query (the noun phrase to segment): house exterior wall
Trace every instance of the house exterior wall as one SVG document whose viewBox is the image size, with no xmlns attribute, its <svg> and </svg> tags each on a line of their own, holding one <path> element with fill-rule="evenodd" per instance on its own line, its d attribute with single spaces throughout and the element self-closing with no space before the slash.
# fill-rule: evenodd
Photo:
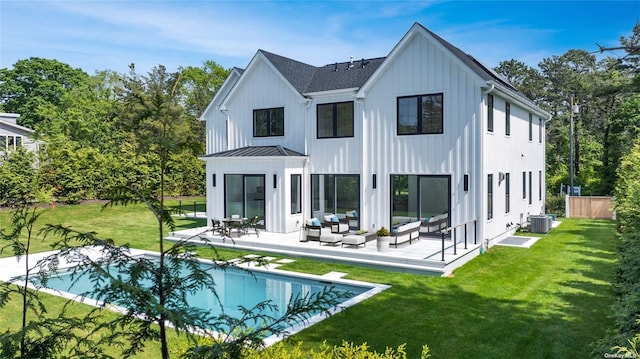
<svg viewBox="0 0 640 359">
<path fill-rule="evenodd" d="M 510 233 L 530 214 L 537 214 L 544 210 L 545 145 L 544 132 L 539 140 L 539 114 L 533 114 L 532 141 L 529 141 L 529 108 L 510 95 L 490 85 L 438 41 L 425 32 L 409 33 L 364 86 L 365 90 L 340 90 L 300 95 L 265 58 L 258 54 L 221 105 L 225 112 L 216 111 L 207 121 L 207 140 L 221 137 L 208 132 L 220 130 L 218 118 L 224 118 L 227 148 L 207 146 L 210 153 L 247 146 L 280 145 L 308 155 L 306 159 L 234 158 L 215 157 L 207 159 L 207 210 L 211 217 L 222 217 L 224 213 L 224 174 L 264 174 L 267 204 L 265 223 L 268 231 L 289 232 L 297 230 L 311 214 L 311 174 L 356 174 L 360 176 L 360 228 L 368 229 L 391 226 L 391 175 L 437 175 L 450 177 L 450 224 L 455 225 L 477 219 L 478 240 L 492 240 Z M 443 93 L 443 134 L 397 135 L 397 97 Z M 343 138 L 317 138 L 317 104 L 354 101 L 354 136 Z M 285 136 L 253 138 L 253 109 L 285 107 Z M 290 209 L 290 176 L 293 172 L 303 174 L 302 213 L 292 215 Z M 505 213 L 505 183 L 498 180 L 501 172 L 510 174 L 510 211 Z M 487 94 L 494 97 L 493 132 L 487 131 Z M 493 173 L 493 217 L 488 216 L 487 176 Z M 510 120 L 511 135 L 505 135 L 505 100 L 511 103 Z M 526 199 L 522 195 L 522 172 L 526 173 Z M 278 179 L 278 190 L 272 187 L 272 177 L 275 173 Z M 211 187 L 213 173 L 217 175 L 217 187 Z M 469 177 L 468 190 L 464 188 L 464 175 Z M 530 171 L 531 175 L 531 197 L 528 192 Z M 209 125 L 209 121 L 218 121 L 216 125 Z M 377 186 L 373 188 L 374 173 Z"/>
<path fill-rule="evenodd" d="M 233 149 L 248 146 L 261 146 L 280 145 L 304 153 L 305 113 L 305 103 L 300 95 L 262 58 L 257 58 L 252 67 L 245 72 L 250 76 L 244 81 L 239 82 L 233 92 L 233 96 L 224 103 L 228 117 L 228 141 L 229 149 Z M 253 137 L 253 110 L 260 109 L 277 108 L 284 107 L 284 136 L 262 137 Z"/>
<path fill-rule="evenodd" d="M 4 113 L 0 113 L 0 136 L 2 140 L 0 140 L 0 151 L 5 150 L 13 150 L 14 145 L 10 146 L 8 144 L 7 137 L 13 137 L 12 141 L 16 138 L 20 138 L 21 146 L 28 151 L 35 152 L 39 151 L 39 142 L 32 138 L 33 132 L 32 130 L 16 124 L 20 114 Z"/>
<path fill-rule="evenodd" d="M 487 204 L 487 198 L 483 198 L 484 204 L 482 211 L 482 218 L 485 223 L 484 239 L 491 239 L 503 237 L 514 232 L 517 225 L 527 221 L 528 216 L 544 213 L 545 189 L 545 143 L 544 118 L 542 122 L 542 131 L 540 131 L 540 116 L 532 113 L 532 139 L 529 141 L 529 110 L 499 93 L 492 93 L 494 105 L 494 121 L 493 132 L 487 131 L 486 120 L 483 129 L 484 144 L 483 157 L 483 184 L 486 194 L 487 178 L 488 174 L 493 174 L 493 189 L 494 195 L 493 218 L 488 219 Z M 510 195 L 509 212 L 506 212 L 506 181 L 499 181 L 500 173 L 510 173 Z M 506 135 L 505 110 L 506 102 L 510 102 L 510 134 Z M 485 94 L 483 105 L 483 110 L 485 119 L 487 111 Z M 531 172 L 531 199 L 529 192 L 529 172 Z M 523 172 L 525 175 L 524 196 L 523 192 Z"/>
<path fill-rule="evenodd" d="M 227 141 L 227 112 L 221 108 L 222 102 L 239 79 L 240 75 L 237 70 L 233 70 L 230 74 L 221 87 L 201 118 L 205 123 L 206 129 L 206 154 L 215 153 L 224 151 L 229 149 Z"/>
<path fill-rule="evenodd" d="M 207 185 L 207 217 L 221 219 L 225 217 L 225 175 L 233 174 L 250 175 L 263 175 L 265 179 L 264 187 L 265 203 L 265 215 L 264 222 L 266 231 L 286 233 L 298 230 L 303 222 L 304 213 L 291 214 L 291 174 L 301 174 L 303 179 L 303 186 L 306 173 L 304 169 L 305 158 L 262 158 L 258 160 L 250 158 L 232 157 L 234 158 L 213 158 L 206 159 Z M 303 208 L 308 200 L 303 194 Z M 213 175 L 217 184 L 213 186 Z M 276 187 L 274 187 L 274 174 L 276 178 Z"/>
<path fill-rule="evenodd" d="M 373 189 L 370 184 L 363 186 L 363 227 L 367 228 L 385 226 L 389 229 L 390 217 L 391 175 L 451 175 L 451 223 L 456 224 L 477 217 L 478 188 L 471 183 L 469 191 L 465 192 L 463 188 L 463 174 L 470 174 L 472 181 L 478 168 L 476 154 L 479 150 L 478 113 L 480 98 L 480 89 L 477 77 L 443 51 L 441 47 L 421 36 L 414 36 L 406 45 L 403 51 L 397 55 L 368 91 L 364 100 L 365 123 L 367 128 L 363 137 L 365 143 L 362 153 L 366 154 L 363 183 L 369 183 L 374 172 L 377 176 L 377 188 Z M 443 134 L 397 135 L 397 96 L 443 93 Z"/>
</svg>

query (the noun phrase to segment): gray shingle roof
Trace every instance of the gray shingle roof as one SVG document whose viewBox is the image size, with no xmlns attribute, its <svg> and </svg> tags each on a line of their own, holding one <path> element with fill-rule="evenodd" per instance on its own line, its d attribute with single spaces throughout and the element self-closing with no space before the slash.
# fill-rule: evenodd
<svg viewBox="0 0 640 359">
<path fill-rule="evenodd" d="M 296 89 L 301 94 L 315 92 L 354 88 L 358 88 L 362 86 L 375 71 L 385 58 L 363 59 L 345 62 L 330 64 L 320 67 L 313 66 L 262 50 L 259 50 L 274 66 Z"/>
<path fill-rule="evenodd" d="M 349 61 L 331 64 L 320 67 L 310 65 L 263 50 L 259 50 L 300 94 L 354 88 L 361 88 L 387 57 L 367 59 L 354 59 L 353 64 Z M 495 81 L 518 93 L 517 89 L 504 78 L 469 54 L 464 52 L 417 22 L 416 24 L 432 36 L 480 77 L 487 81 Z"/>
<path fill-rule="evenodd" d="M 295 157 L 306 156 L 298 152 L 278 145 L 279 146 L 249 146 L 231 150 L 214 153 L 203 156 L 204 158 L 219 157 L 288 157 L 290 156 Z"/>
</svg>

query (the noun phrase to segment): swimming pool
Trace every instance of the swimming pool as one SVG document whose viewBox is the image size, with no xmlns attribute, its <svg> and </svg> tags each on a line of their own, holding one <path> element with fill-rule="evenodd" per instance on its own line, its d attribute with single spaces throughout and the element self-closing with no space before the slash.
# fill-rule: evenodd
<svg viewBox="0 0 640 359">
<path fill-rule="evenodd" d="M 204 289 L 197 293 L 190 294 L 187 299 L 190 306 L 207 310 L 214 315 L 221 314 L 224 307 L 224 313 L 236 318 L 241 318 L 242 312 L 237 307 L 252 308 L 257 304 L 268 300 L 277 307 L 265 314 L 278 318 L 284 314 L 291 299 L 297 296 L 302 297 L 318 293 L 329 288 L 348 295 L 338 307 L 328 308 L 330 312 L 334 313 L 370 297 L 384 290 L 387 286 L 363 282 L 317 276 L 260 267 L 250 268 L 250 272 L 240 269 L 231 267 L 223 270 L 212 268 L 212 261 L 202 261 L 201 265 L 214 278 L 216 295 L 208 289 Z M 68 298 L 94 305 L 100 305 L 94 298 L 84 298 L 79 296 L 92 290 L 94 284 L 86 277 L 73 277 L 70 272 L 61 271 L 58 275 L 49 279 L 45 291 Z M 293 334 L 325 318 L 327 314 L 321 313 L 313 316 L 305 323 L 294 324 L 287 330 L 288 334 Z M 265 339 L 265 344 L 270 344 L 280 339 L 274 336 Z M 140 251 L 144 257 L 152 256 L 152 252 Z"/>
</svg>

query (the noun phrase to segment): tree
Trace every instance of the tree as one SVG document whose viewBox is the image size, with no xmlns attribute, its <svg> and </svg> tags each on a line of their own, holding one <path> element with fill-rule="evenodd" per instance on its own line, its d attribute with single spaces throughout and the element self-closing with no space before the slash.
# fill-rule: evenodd
<svg viewBox="0 0 640 359">
<path fill-rule="evenodd" d="M 50 273 L 55 272 L 60 259 L 55 255 L 48 255 L 34 262 L 30 258 L 31 243 L 35 238 L 35 224 L 42 212 L 33 207 L 21 204 L 12 213 L 11 228 L 8 232 L 4 229 L 0 229 L 0 239 L 3 243 L 0 247 L 0 252 L 10 248 L 14 255 L 22 259 L 25 274 L 13 278 L 7 282 L 0 282 L 0 307 L 4 306 L 16 295 L 21 298 L 21 321 L 19 330 L 15 331 L 6 330 L 0 334 L 0 358 L 70 358 L 74 357 L 81 358 L 91 357 L 98 358 L 106 357 L 90 337 L 81 335 L 81 331 L 86 331 L 95 325 L 95 317 L 89 316 L 83 318 L 67 317 L 63 311 L 58 317 L 46 318 L 47 309 L 40 299 L 38 291 L 30 290 L 30 286 L 40 287 L 47 282 Z M 30 312 L 35 319 L 29 317 Z"/>
<path fill-rule="evenodd" d="M 50 105 L 56 106 L 60 104 L 61 99 L 65 93 L 88 79 L 88 75 L 80 69 L 73 69 L 68 65 L 55 60 L 33 57 L 25 60 L 20 60 L 13 65 L 13 69 L 0 69 L 0 103 L 5 111 L 22 114 L 18 120 L 21 125 L 33 128 L 46 119 L 40 112 L 41 108 Z"/>
<path fill-rule="evenodd" d="M 202 67 L 194 67 L 190 66 L 182 69 L 183 86 L 181 90 L 182 102 L 187 114 L 195 118 L 201 117 L 207 107 L 230 73 L 230 70 L 224 69 L 211 59 L 204 62 Z"/>
<path fill-rule="evenodd" d="M 501 61 L 498 66 L 493 69 L 504 77 L 521 92 L 530 99 L 537 103 L 543 96 L 543 79 L 538 70 L 529 66 L 522 62 L 514 59 L 507 61 Z"/>
<path fill-rule="evenodd" d="M 38 189 L 35 181 L 36 177 L 36 169 L 32 166 L 35 162 L 35 155 L 27 151 L 22 147 L 18 147 L 15 151 L 6 152 L 0 149 L 0 204 L 12 206 L 21 203 L 26 203 L 35 199 L 35 194 Z"/>
</svg>

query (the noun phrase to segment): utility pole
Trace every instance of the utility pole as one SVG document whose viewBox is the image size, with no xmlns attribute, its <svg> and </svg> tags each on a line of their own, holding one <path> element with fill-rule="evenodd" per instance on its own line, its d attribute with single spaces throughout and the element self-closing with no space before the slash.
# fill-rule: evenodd
<svg viewBox="0 0 640 359">
<path fill-rule="evenodd" d="M 569 195 L 572 196 L 574 195 L 574 113 L 579 113 L 579 106 L 574 104 L 574 95 L 571 95 L 570 100 L 570 180 Z"/>
</svg>

